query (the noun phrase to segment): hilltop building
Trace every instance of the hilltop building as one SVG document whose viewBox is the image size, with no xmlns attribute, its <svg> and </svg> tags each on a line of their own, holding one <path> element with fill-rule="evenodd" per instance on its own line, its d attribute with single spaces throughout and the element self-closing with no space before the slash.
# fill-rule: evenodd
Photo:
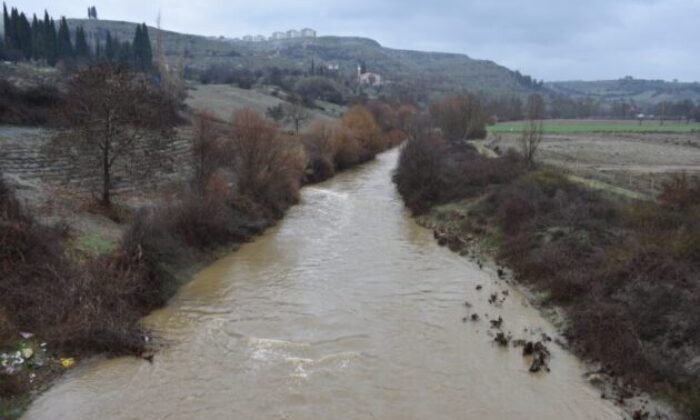
<svg viewBox="0 0 700 420">
<path fill-rule="evenodd" d="M 313 29 L 309 28 L 305 28 L 301 30 L 301 37 L 308 38 L 314 38 L 317 36 L 317 32 Z"/>
<path fill-rule="evenodd" d="M 278 32 L 274 32 L 270 38 L 272 40 L 277 40 L 286 39 L 287 37 L 287 36 L 285 32 L 277 31 Z"/>
<path fill-rule="evenodd" d="M 305 28 L 301 30 L 291 29 L 285 32 L 279 31 L 273 32 L 271 36 L 267 38 L 261 35 L 254 36 L 252 35 L 247 35 L 243 37 L 243 41 L 250 42 L 255 42 L 283 40 L 288 39 L 311 38 L 316 38 L 317 32 L 313 29 L 309 28 Z"/>
<path fill-rule="evenodd" d="M 383 85 L 383 80 L 381 75 L 376 73 L 370 72 L 363 72 L 363 67 L 359 64 L 357 68 L 358 82 L 361 86 L 362 85 L 374 87 L 379 87 Z"/>
</svg>

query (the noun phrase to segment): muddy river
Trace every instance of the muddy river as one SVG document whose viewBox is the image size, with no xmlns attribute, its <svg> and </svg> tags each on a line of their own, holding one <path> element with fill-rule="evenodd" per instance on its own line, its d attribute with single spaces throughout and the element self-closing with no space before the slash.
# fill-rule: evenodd
<svg viewBox="0 0 700 420">
<path fill-rule="evenodd" d="M 151 363 L 131 358 L 91 361 L 74 370 L 35 402 L 25 417 L 31 419 L 485 419 L 619 419 L 622 414 L 583 379 L 583 365 L 552 343 L 551 373 L 531 374 L 520 349 L 498 347 L 493 341 L 488 320 L 502 316 L 504 330 L 512 332 L 515 338 L 531 338 L 532 331 L 553 333 L 552 327 L 514 290 L 498 280 L 495 274 L 437 245 L 430 231 L 417 226 L 406 212 L 389 178 L 398 154 L 394 150 L 359 169 L 341 174 L 327 183 L 305 188 L 302 200 L 275 229 L 205 269 L 173 299 L 170 305 L 147 318 L 146 323 L 168 342 Z M 500 308 L 488 303 L 489 294 L 509 289 L 509 296 Z M 481 315 L 480 322 L 462 322 L 473 311 Z"/>
</svg>

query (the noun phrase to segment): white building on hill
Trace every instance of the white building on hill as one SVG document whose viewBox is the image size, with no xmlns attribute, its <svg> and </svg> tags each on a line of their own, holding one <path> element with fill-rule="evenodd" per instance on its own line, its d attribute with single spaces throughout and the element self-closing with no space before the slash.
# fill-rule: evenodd
<svg viewBox="0 0 700 420">
<path fill-rule="evenodd" d="M 305 28 L 301 30 L 301 37 L 308 38 L 316 38 L 317 34 L 317 32 L 313 29 L 309 28 Z"/>
<path fill-rule="evenodd" d="M 285 32 L 277 31 L 278 32 L 274 32 L 270 38 L 271 40 L 275 40 L 286 39 L 287 37 L 287 36 Z"/>
<path fill-rule="evenodd" d="M 382 76 L 380 74 L 369 72 L 362 72 L 362 68 L 359 64 L 357 69 L 358 79 L 358 83 L 366 86 L 377 87 L 382 86 L 383 82 Z"/>
</svg>

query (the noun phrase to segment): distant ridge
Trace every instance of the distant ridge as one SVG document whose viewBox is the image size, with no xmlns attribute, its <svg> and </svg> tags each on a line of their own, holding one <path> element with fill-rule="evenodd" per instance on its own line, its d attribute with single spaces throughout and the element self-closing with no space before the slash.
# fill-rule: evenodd
<svg viewBox="0 0 700 420">
<path fill-rule="evenodd" d="M 401 50 L 384 47 L 374 40 L 358 37 L 323 36 L 315 38 L 286 39 L 261 42 L 248 42 L 163 31 L 162 35 L 166 54 L 173 57 L 184 54 L 185 64 L 192 68 L 201 69 L 216 64 L 221 64 L 248 68 L 252 70 L 273 66 L 303 70 L 308 69 L 312 62 L 338 65 L 342 72 L 354 72 L 359 62 L 365 62 L 370 71 L 382 74 L 384 78 L 392 81 L 414 83 L 426 86 L 436 93 L 466 90 L 475 92 L 528 94 L 537 90 L 529 78 L 490 61 L 473 59 L 463 54 Z M 107 30 L 122 41 L 132 38 L 136 23 L 104 20 L 69 19 L 69 25 L 73 28 L 82 24 L 89 37 L 104 37 Z M 155 40 L 155 28 L 150 28 L 153 32 L 150 39 Z"/>
</svg>

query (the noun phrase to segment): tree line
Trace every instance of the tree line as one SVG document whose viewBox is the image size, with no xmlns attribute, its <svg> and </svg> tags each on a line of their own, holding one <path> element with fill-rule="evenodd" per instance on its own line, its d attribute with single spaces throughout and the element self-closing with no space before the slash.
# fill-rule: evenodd
<svg viewBox="0 0 700 420">
<path fill-rule="evenodd" d="M 84 27 L 79 26 L 71 33 L 66 18 L 62 16 L 57 26 L 53 18 L 45 11 L 43 20 L 34 15 L 30 22 L 26 14 L 13 7 L 8 13 L 7 4 L 3 4 L 3 13 L 4 35 L 0 43 L 0 59 L 12 61 L 34 60 L 43 61 L 52 66 L 60 63 L 81 65 L 92 62 L 109 61 L 129 64 L 139 71 L 149 71 L 152 66 L 153 54 L 147 24 L 137 25 L 133 40 L 120 42 L 107 31 L 104 41 L 96 38 L 89 43 Z"/>
</svg>

